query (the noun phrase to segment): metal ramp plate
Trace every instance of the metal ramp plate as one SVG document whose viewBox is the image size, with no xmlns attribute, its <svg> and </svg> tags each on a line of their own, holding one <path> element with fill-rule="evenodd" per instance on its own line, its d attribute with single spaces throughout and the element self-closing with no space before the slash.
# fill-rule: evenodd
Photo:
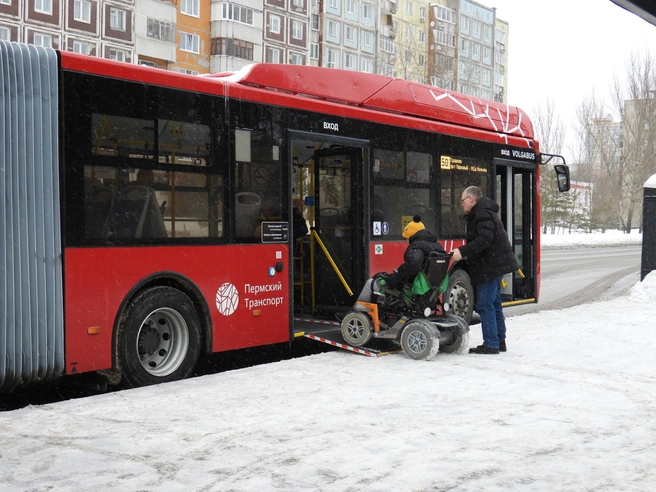
<svg viewBox="0 0 656 492">
<path fill-rule="evenodd" d="M 400 348 L 391 341 L 382 339 L 373 339 L 368 343 L 369 347 L 354 347 L 345 343 L 341 334 L 341 325 L 339 322 L 304 318 L 295 318 L 295 327 L 301 327 L 305 330 L 296 332 L 294 336 L 300 336 L 359 354 L 371 357 L 377 357 L 394 353 L 399 352 Z"/>
</svg>

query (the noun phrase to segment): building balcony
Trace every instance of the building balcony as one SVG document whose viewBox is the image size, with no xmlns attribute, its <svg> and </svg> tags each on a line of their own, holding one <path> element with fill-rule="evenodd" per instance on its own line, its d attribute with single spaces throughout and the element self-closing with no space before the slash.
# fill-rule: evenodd
<svg viewBox="0 0 656 492">
<path fill-rule="evenodd" d="M 176 45 L 167 41 L 165 41 L 141 35 L 137 35 L 136 42 L 136 46 L 137 54 L 140 55 L 165 61 L 172 63 L 176 63 Z"/>
<path fill-rule="evenodd" d="M 381 4 L 381 10 L 383 14 L 395 14 L 398 10 L 398 6 L 396 1 L 394 0 L 384 0 Z"/>
</svg>

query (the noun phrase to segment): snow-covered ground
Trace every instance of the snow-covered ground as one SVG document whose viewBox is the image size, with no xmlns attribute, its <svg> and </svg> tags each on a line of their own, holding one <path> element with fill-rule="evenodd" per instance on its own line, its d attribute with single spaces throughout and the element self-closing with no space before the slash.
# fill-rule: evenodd
<svg viewBox="0 0 656 492">
<path fill-rule="evenodd" d="M 640 245 L 642 242 L 642 234 L 636 231 L 626 234 L 621 231 L 615 230 L 610 230 L 603 233 L 598 232 L 592 233 L 575 232 L 573 233 L 562 232 L 555 234 L 541 234 L 541 245 L 542 249 L 553 249 L 583 247 L 609 247 L 631 245 Z"/>
<path fill-rule="evenodd" d="M 341 350 L 173 383 L 0 413 L 0 481 L 3 491 L 45 490 L 252 491 L 579 491 L 583 490 L 650 491 L 656 489 L 656 342 L 653 313 L 656 302 L 656 273 L 651 273 L 625 297 L 561 310 L 508 318 L 508 352 L 499 355 L 439 354 L 430 362 L 409 360 L 401 353 L 373 359 Z M 470 346 L 481 344 L 480 326 L 472 327 Z"/>
</svg>

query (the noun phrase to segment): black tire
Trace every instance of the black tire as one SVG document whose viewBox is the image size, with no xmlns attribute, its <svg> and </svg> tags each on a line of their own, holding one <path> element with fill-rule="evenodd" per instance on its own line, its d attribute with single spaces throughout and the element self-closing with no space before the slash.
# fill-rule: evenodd
<svg viewBox="0 0 656 492">
<path fill-rule="evenodd" d="M 439 351 L 443 353 L 449 353 L 462 354 L 468 349 L 469 343 L 469 328 L 465 320 L 458 316 L 451 314 L 447 314 L 443 317 L 448 321 L 453 321 L 459 324 L 461 333 L 456 335 L 447 344 L 440 343 Z"/>
<path fill-rule="evenodd" d="M 341 325 L 341 330 L 342 336 L 348 345 L 359 347 L 369 342 L 372 337 L 373 331 L 373 324 L 370 317 L 368 315 L 361 312 L 349 312 L 343 319 Z"/>
<path fill-rule="evenodd" d="M 411 359 L 416 360 L 431 360 L 438 351 L 439 345 L 439 332 L 432 323 L 421 319 L 415 319 L 406 323 L 401 335 L 401 346 L 406 356 Z"/>
<path fill-rule="evenodd" d="M 474 290 L 469 275 L 463 270 L 459 269 L 451 272 L 447 289 L 443 296 L 444 302 L 450 305 L 449 313 L 461 317 L 468 325 L 471 323 L 474 306 Z"/>
<path fill-rule="evenodd" d="M 179 290 L 169 287 L 160 286 L 149 289 L 141 293 L 128 305 L 120 327 L 117 342 L 117 351 L 124 384 L 129 387 L 137 387 L 184 379 L 192 373 L 200 355 L 202 343 L 200 320 L 191 300 Z"/>
</svg>

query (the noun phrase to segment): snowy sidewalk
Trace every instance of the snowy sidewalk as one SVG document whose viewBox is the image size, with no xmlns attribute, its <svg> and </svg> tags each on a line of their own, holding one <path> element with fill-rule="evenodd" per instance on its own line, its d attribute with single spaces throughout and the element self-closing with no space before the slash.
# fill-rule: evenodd
<svg viewBox="0 0 656 492">
<path fill-rule="evenodd" d="M 656 302 L 656 273 L 632 289 L 631 296 L 559 311 L 543 312 L 509 319 L 509 352 L 493 356 L 439 354 L 432 362 L 416 362 L 398 354 L 373 359 L 342 351 L 243 369 L 160 386 L 113 393 L 0 414 L 0 477 L 4 491 L 42 490 L 257 491 L 417 491 L 607 490 L 652 491 L 656 485 L 656 344 L 652 315 Z M 470 345 L 480 344 L 480 327 L 474 326 Z"/>
</svg>

